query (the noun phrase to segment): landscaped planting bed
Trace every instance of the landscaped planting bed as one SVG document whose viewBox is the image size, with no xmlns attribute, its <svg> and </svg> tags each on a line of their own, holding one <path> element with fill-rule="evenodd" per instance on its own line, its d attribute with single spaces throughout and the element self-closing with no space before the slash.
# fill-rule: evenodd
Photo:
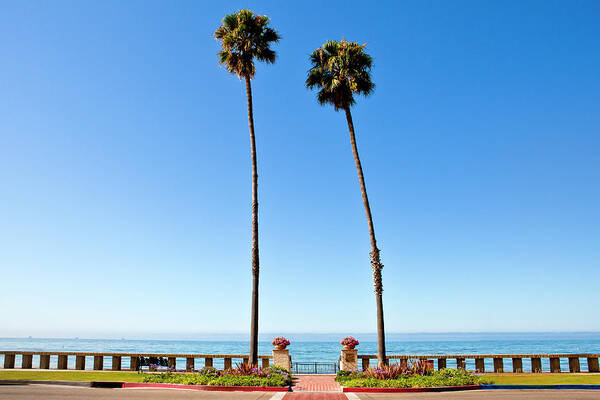
<svg viewBox="0 0 600 400">
<path fill-rule="evenodd" d="M 196 373 L 178 373 L 169 371 L 164 373 L 156 374 L 144 374 L 142 382 L 147 383 L 163 383 L 189 385 L 232 386 L 276 387 L 282 387 L 289 386 L 292 381 L 292 377 L 289 371 L 276 367 L 259 368 L 259 367 L 250 368 L 243 364 L 236 368 L 236 369 L 221 371 L 211 367 L 204 367 Z"/>
<path fill-rule="evenodd" d="M 463 370 L 449 369 L 434 371 L 425 363 L 418 361 L 405 365 L 394 364 L 380 368 L 370 368 L 364 371 L 339 371 L 335 379 L 342 387 L 379 388 L 419 388 L 469 386 L 489 383 L 486 379 L 469 372 Z"/>
</svg>

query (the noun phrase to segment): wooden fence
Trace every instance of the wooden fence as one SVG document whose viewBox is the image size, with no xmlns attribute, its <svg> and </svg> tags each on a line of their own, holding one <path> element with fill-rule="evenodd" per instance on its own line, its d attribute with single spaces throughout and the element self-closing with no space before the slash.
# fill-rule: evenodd
<svg viewBox="0 0 600 400">
<path fill-rule="evenodd" d="M 130 362 L 130 366 L 129 370 L 134 371 L 140 370 L 139 357 L 162 357 L 168 359 L 169 368 L 176 368 L 176 359 L 181 358 L 186 360 L 186 371 L 195 371 L 195 359 L 204 359 L 204 366 L 213 366 L 213 359 L 223 359 L 224 370 L 233 368 L 233 359 L 239 359 L 245 363 L 248 359 L 248 355 L 222 354 L 175 354 L 141 353 L 115 353 L 81 352 L 15 351 L 0 351 L 0 355 L 4 355 L 4 360 L 3 365 L 5 369 L 14 369 L 15 367 L 17 356 L 21 355 L 21 369 L 29 369 L 33 368 L 33 356 L 39 356 L 39 369 L 50 369 L 51 361 L 51 357 L 56 359 L 57 369 L 62 370 L 68 369 L 68 363 L 69 357 L 75 358 L 75 370 L 86 370 L 86 357 L 93 357 L 93 370 L 104 370 L 104 363 L 105 357 L 112 357 L 112 364 L 110 369 L 114 371 L 128 370 L 122 367 L 122 359 L 129 358 Z M 262 367 L 268 367 L 273 356 L 271 355 L 259 355 Z"/>
<path fill-rule="evenodd" d="M 600 372 L 599 361 L 600 354 L 486 354 L 484 355 L 391 355 L 386 357 L 390 360 L 400 360 L 401 364 L 406 363 L 410 360 L 437 360 L 437 365 L 438 369 L 442 369 L 447 368 L 447 360 L 452 359 L 456 360 L 456 367 L 460 369 L 466 369 L 466 359 L 474 359 L 475 363 L 475 371 L 481 373 L 485 372 L 485 360 L 489 359 L 493 360 L 493 371 L 497 373 L 510 372 L 504 370 L 504 359 L 512 359 L 512 372 L 517 373 L 525 372 L 523 369 L 523 359 L 530 359 L 531 363 L 531 372 L 536 373 L 542 373 L 542 359 L 549 359 L 550 372 L 555 373 L 561 372 L 561 359 L 568 359 L 569 372 L 573 373 L 577 373 L 581 372 L 580 358 L 587 359 L 587 372 Z M 371 359 L 377 359 L 377 355 L 358 355 L 358 359 L 362 360 L 362 370 L 369 368 Z"/>
</svg>

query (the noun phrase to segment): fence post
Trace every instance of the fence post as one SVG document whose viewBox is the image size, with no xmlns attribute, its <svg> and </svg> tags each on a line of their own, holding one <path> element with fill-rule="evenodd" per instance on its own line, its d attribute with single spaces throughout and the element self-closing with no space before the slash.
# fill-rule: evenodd
<svg viewBox="0 0 600 400">
<path fill-rule="evenodd" d="M 504 372 L 503 365 L 503 359 L 501 358 L 494 358 L 493 360 L 494 368 L 494 372 L 497 373 L 502 373 Z"/>
<path fill-rule="evenodd" d="M 273 365 L 276 366 L 286 369 L 286 370 L 291 371 L 291 361 L 289 354 L 289 350 L 285 349 L 281 350 L 275 349 L 272 350 L 273 360 Z"/>
<path fill-rule="evenodd" d="M 513 373 L 523 373 L 522 358 L 512 358 L 513 368 Z"/>
<path fill-rule="evenodd" d="M 103 370 L 103 356 L 94 356 L 94 370 Z"/>
<path fill-rule="evenodd" d="M 176 358 L 174 357 L 169 357 L 168 360 L 168 364 L 169 368 L 175 370 L 176 368 Z"/>
<path fill-rule="evenodd" d="M 369 358 L 362 358 L 362 370 L 364 371 L 368 369 L 370 364 L 370 362 Z"/>
<path fill-rule="evenodd" d="M 85 356 L 83 355 L 77 355 L 76 358 L 76 367 L 75 365 L 76 370 L 85 370 Z"/>
<path fill-rule="evenodd" d="M 33 356 L 30 354 L 23 354 L 22 357 L 22 369 L 31 369 L 32 367 L 32 360 Z"/>
<path fill-rule="evenodd" d="M 579 373 L 580 371 L 580 361 L 578 357 L 570 357 L 569 360 L 569 369 L 571 373 Z"/>
<path fill-rule="evenodd" d="M 13 369 L 15 366 L 15 354 L 9 354 L 5 353 L 4 356 L 4 368 L 7 369 Z"/>
<path fill-rule="evenodd" d="M 50 355 L 41 355 L 40 358 L 40 369 L 49 369 L 50 367 Z"/>
<path fill-rule="evenodd" d="M 122 360 L 121 356 L 112 356 L 112 370 L 115 371 L 120 371 L 122 368 Z"/>
<path fill-rule="evenodd" d="M 587 360 L 588 368 L 588 372 L 600 372 L 600 368 L 599 361 L 597 357 L 588 357 Z"/>
<path fill-rule="evenodd" d="M 138 371 L 140 370 L 139 359 L 137 356 L 131 356 L 130 359 L 130 369 L 133 371 Z"/>
<path fill-rule="evenodd" d="M 446 359 L 444 358 L 438 358 L 438 370 L 446 369 L 447 367 Z"/>
<path fill-rule="evenodd" d="M 193 357 L 190 357 L 186 358 L 186 371 L 189 372 L 193 372 L 195 368 L 195 360 Z"/>
<path fill-rule="evenodd" d="M 262 368 L 268 368 L 269 366 L 269 362 L 270 364 L 269 358 L 262 358 Z"/>
<path fill-rule="evenodd" d="M 541 373 L 542 371 L 541 358 L 537 357 L 532 357 L 531 360 L 531 367 L 532 373 Z"/>
<path fill-rule="evenodd" d="M 231 370 L 232 368 L 232 359 L 228 357 L 225 357 L 224 360 L 224 370 Z"/>
<path fill-rule="evenodd" d="M 60 369 L 68 369 L 68 356 L 66 355 L 58 355 L 58 363 L 57 368 Z"/>
<path fill-rule="evenodd" d="M 556 357 L 551 357 L 550 360 L 550 367 L 551 373 L 560 373 L 561 371 L 560 363 L 560 359 Z"/>
<path fill-rule="evenodd" d="M 476 368 L 476 372 L 480 373 L 484 373 L 485 371 L 485 366 L 484 359 L 482 358 L 476 358 L 475 361 Z"/>
<path fill-rule="evenodd" d="M 205 357 L 205 367 L 213 367 L 213 358 L 211 357 Z"/>
<path fill-rule="evenodd" d="M 464 358 L 456 358 L 457 368 L 458 369 L 462 369 L 462 370 L 466 369 L 466 363 Z"/>
</svg>

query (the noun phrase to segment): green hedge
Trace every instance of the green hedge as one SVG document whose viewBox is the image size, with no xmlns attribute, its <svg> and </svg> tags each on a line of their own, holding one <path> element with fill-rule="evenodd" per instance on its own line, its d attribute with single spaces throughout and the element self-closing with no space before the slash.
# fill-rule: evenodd
<svg viewBox="0 0 600 400">
<path fill-rule="evenodd" d="M 468 372 L 460 370 L 445 369 L 433 372 L 429 375 L 419 376 L 402 376 L 395 379 L 379 379 L 361 376 L 361 373 L 340 374 L 335 378 L 342 386 L 349 387 L 397 388 L 426 387 L 456 386 L 486 384 L 480 377 Z"/>
<path fill-rule="evenodd" d="M 143 382 L 152 383 L 169 383 L 191 385 L 235 386 L 248 386 L 271 387 L 282 387 L 289 386 L 291 379 L 281 374 L 273 374 L 269 377 L 243 376 L 235 375 L 210 376 L 194 373 L 172 373 L 169 372 L 161 374 L 144 374 Z"/>
</svg>

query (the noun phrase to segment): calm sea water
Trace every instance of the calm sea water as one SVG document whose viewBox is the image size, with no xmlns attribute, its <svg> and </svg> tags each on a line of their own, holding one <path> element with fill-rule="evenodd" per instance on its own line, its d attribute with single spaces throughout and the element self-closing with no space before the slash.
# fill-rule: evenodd
<svg viewBox="0 0 600 400">
<path fill-rule="evenodd" d="M 391 334 L 387 336 L 387 354 L 454 354 L 541 353 L 600 353 L 600 332 L 582 333 L 459 333 L 437 334 Z M 224 340 L 228 335 L 214 336 L 215 340 L 138 340 L 116 339 L 78 339 L 0 338 L 0 350 L 112 352 L 156 353 L 241 354 L 248 353 L 248 340 Z M 340 335 L 330 334 L 291 334 L 286 336 L 293 342 L 288 348 L 294 362 L 337 362 L 340 352 Z M 374 334 L 356 334 L 355 337 L 360 340 L 359 354 L 376 354 L 376 343 Z M 270 354 L 272 347 L 269 340 L 260 340 L 259 345 L 259 354 Z M 467 360 L 467 369 L 474 369 L 474 360 Z M 110 368 L 112 360 L 108 356 L 105 360 L 105 368 Z M 184 368 L 185 360 L 181 359 L 177 361 L 177 368 Z M 204 363 L 204 359 L 196 359 L 196 367 L 201 368 Z M 505 363 L 505 370 L 512 369 L 511 360 L 507 359 Z M 523 360 L 525 370 L 529 370 L 530 364 L 528 358 Z M 492 360 L 486 360 L 486 370 L 492 370 Z M 543 360 L 543 370 L 549 370 L 549 360 Z M 224 360 L 214 359 L 215 367 L 222 366 Z M 88 369 L 93 365 L 92 357 L 85 361 Z M 123 359 L 123 368 L 129 368 L 129 359 Z M 69 357 L 69 368 L 74 367 L 74 357 Z M 567 360 L 562 360 L 562 368 L 568 370 Z M 56 367 L 56 357 L 52 357 L 51 366 Z M 34 366 L 39 364 L 39 357 L 34 357 Z M 586 361 L 581 359 L 582 369 L 587 367 Z M 449 367 L 453 367 L 453 360 L 449 360 Z M 4 356 L 0 356 L 1 364 Z M 20 365 L 19 357 L 16 364 Z"/>
</svg>

